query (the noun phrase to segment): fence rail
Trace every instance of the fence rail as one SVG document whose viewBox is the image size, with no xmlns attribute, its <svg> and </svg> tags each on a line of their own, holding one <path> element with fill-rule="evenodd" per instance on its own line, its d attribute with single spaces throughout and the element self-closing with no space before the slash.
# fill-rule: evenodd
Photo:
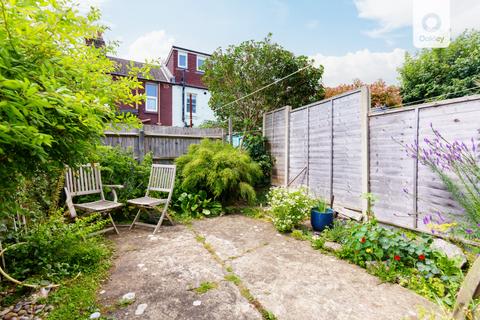
<svg viewBox="0 0 480 320">
<path fill-rule="evenodd" d="M 403 145 L 419 141 L 421 148 L 425 138 L 430 138 L 434 135 L 431 126 L 442 133 L 447 140 L 458 140 L 471 144 L 471 138 L 477 146 L 480 139 L 480 95 L 466 97 L 383 111 L 370 110 L 370 95 L 367 88 L 362 88 L 294 110 L 286 107 L 265 114 L 263 133 L 267 137 L 269 149 L 276 160 L 273 170 L 272 183 L 278 185 L 307 185 L 314 193 L 327 199 L 334 195 L 337 209 L 351 215 L 365 214 L 368 204 L 364 195 L 370 192 L 379 199 L 375 202 L 374 212 L 378 219 L 384 222 L 421 230 L 428 229 L 421 222 L 425 216 L 439 212 L 450 214 L 454 217 L 463 213 L 439 178 L 428 168 L 407 156 Z"/>
<path fill-rule="evenodd" d="M 106 131 L 103 140 L 103 145 L 115 146 L 119 146 L 125 149 L 130 149 L 134 152 L 134 156 L 140 160 L 150 151 L 153 155 L 153 160 L 157 162 L 169 162 L 186 153 L 190 144 L 198 144 L 203 138 L 218 139 L 223 139 L 224 134 L 223 129 L 211 128 L 193 128 L 171 127 L 165 127 L 149 125 L 145 125 L 140 129 L 136 129 L 113 131 Z"/>
</svg>

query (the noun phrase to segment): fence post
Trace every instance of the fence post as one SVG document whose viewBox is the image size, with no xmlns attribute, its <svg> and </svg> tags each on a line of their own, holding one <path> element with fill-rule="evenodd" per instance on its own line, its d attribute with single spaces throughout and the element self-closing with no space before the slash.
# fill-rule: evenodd
<svg viewBox="0 0 480 320">
<path fill-rule="evenodd" d="M 306 170 L 306 183 L 308 189 L 309 187 L 309 174 L 310 154 L 310 107 L 307 107 L 307 150 L 307 154 L 306 159 L 307 157 Z"/>
<path fill-rule="evenodd" d="M 232 119 L 230 116 L 228 119 L 228 127 L 229 143 L 231 145 L 233 145 L 233 135 L 232 137 L 233 131 Z"/>
<path fill-rule="evenodd" d="M 334 150 L 334 101 L 333 97 L 330 101 L 330 113 L 331 111 L 330 120 L 330 163 L 329 180 L 330 202 L 333 198 L 333 172 L 334 166 L 333 161 L 334 153 L 333 148 Z"/>
<path fill-rule="evenodd" d="M 290 121 L 290 115 L 291 107 L 286 105 L 285 110 L 285 154 L 284 152 L 285 160 L 285 179 L 284 183 L 285 187 L 288 187 L 289 181 L 289 143 L 290 137 L 289 133 Z"/>
<path fill-rule="evenodd" d="M 266 113 L 263 113 L 262 122 L 262 137 L 266 137 Z"/>
<path fill-rule="evenodd" d="M 413 202 L 413 226 L 416 230 L 418 227 L 418 155 L 419 155 L 417 146 L 417 153 L 415 159 L 413 159 L 414 163 L 413 178 L 413 196 L 412 194 Z M 414 123 L 415 137 L 415 141 L 419 147 L 419 108 L 415 108 Z"/>
<path fill-rule="evenodd" d="M 369 123 L 370 97 L 369 88 L 365 85 L 361 90 L 361 110 L 360 114 L 361 128 L 361 174 L 362 178 L 361 181 L 362 189 L 361 187 L 363 197 L 362 202 L 362 212 L 364 219 L 367 218 L 367 214 L 369 206 L 369 201 L 366 195 L 370 192 L 369 183 Z"/>
<path fill-rule="evenodd" d="M 144 127 L 142 126 L 143 127 L 139 130 L 138 137 L 138 160 L 139 162 L 143 161 L 145 153 L 145 136 Z"/>
</svg>

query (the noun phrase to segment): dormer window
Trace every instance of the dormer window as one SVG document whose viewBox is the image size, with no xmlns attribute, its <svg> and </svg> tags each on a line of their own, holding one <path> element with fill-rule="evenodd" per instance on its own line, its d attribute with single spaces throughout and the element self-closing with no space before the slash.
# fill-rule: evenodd
<svg viewBox="0 0 480 320">
<path fill-rule="evenodd" d="M 187 58 L 187 53 L 183 52 L 178 52 L 178 67 L 180 68 L 187 69 L 188 65 Z"/>
<path fill-rule="evenodd" d="M 202 65 L 203 67 L 205 61 L 205 57 L 199 56 L 197 56 L 197 71 L 201 72 L 205 72 L 204 71 L 202 68 Z"/>
</svg>

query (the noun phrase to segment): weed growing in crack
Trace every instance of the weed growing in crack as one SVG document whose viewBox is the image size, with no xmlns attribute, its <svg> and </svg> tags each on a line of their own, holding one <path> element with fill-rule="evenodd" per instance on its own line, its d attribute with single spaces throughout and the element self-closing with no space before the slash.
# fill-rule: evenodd
<svg viewBox="0 0 480 320">
<path fill-rule="evenodd" d="M 218 284 L 214 282 L 210 282 L 206 281 L 208 282 L 202 282 L 199 287 L 195 288 L 194 291 L 199 294 L 203 294 L 213 289 L 214 289 L 218 288 Z"/>
</svg>

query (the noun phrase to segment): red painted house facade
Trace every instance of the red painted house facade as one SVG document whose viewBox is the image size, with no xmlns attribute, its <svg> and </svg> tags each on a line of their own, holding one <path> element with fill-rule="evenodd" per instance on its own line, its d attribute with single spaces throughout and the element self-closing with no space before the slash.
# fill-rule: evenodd
<svg viewBox="0 0 480 320">
<path fill-rule="evenodd" d="M 172 84 L 168 76 L 161 67 L 156 67 L 150 69 L 150 79 L 138 77 L 142 83 L 143 89 L 139 89 L 137 93 L 142 94 L 146 93 L 146 100 L 140 104 L 136 106 L 120 105 L 119 107 L 121 112 L 131 112 L 136 114 L 142 122 L 146 124 L 157 125 L 172 126 Z M 127 76 L 130 68 L 130 64 L 133 63 L 135 67 L 142 67 L 143 63 L 113 57 L 109 57 L 116 65 L 116 69 L 112 74 L 114 77 Z"/>
<path fill-rule="evenodd" d="M 202 65 L 210 55 L 205 53 L 174 46 L 171 50 L 165 64 L 150 69 L 150 79 L 138 77 L 144 88 L 138 90 L 139 95 L 145 93 L 147 99 L 142 103 L 136 106 L 120 105 L 120 112 L 131 112 L 137 114 L 141 121 L 146 124 L 169 126 L 197 126 L 207 120 L 215 120 L 214 115 L 208 104 L 210 94 L 207 87 L 202 80 L 203 74 Z M 131 63 L 136 67 L 142 67 L 144 63 L 113 57 L 109 57 L 116 65 L 116 69 L 111 75 L 115 77 L 128 76 Z"/>
</svg>

